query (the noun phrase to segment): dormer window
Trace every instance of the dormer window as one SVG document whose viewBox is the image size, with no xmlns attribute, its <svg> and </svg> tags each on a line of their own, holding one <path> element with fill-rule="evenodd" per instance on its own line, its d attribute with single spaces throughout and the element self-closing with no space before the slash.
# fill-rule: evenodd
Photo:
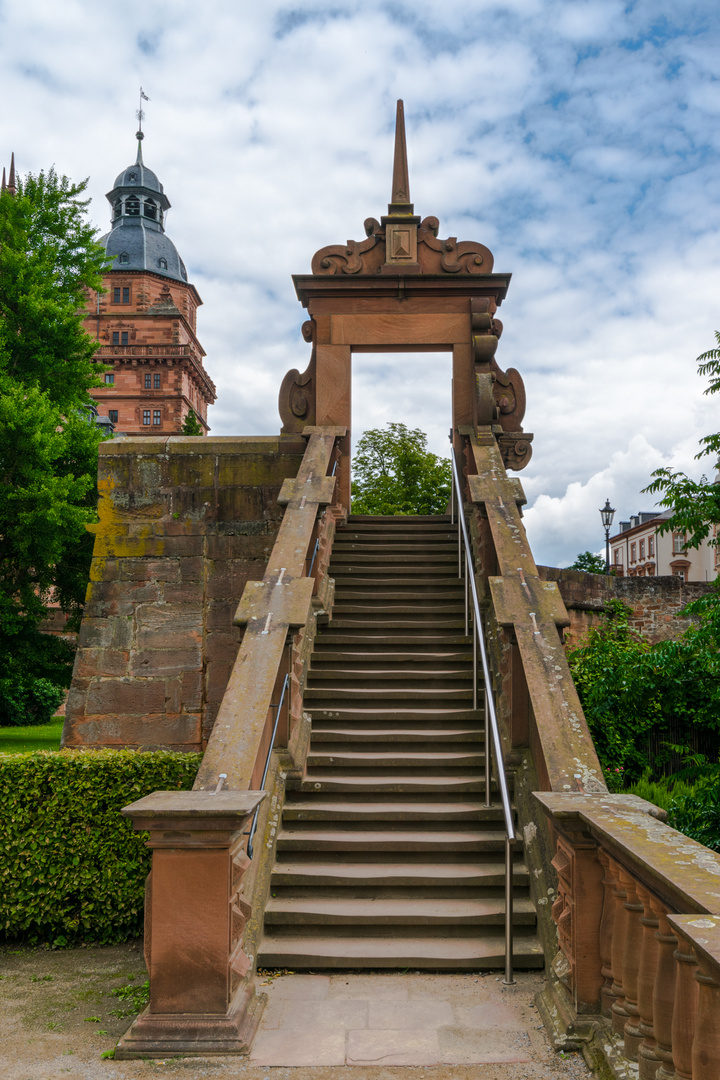
<svg viewBox="0 0 720 1080">
<path fill-rule="evenodd" d="M 158 259 L 158 264 L 161 269 L 166 269 L 167 271 L 168 267 L 167 259 L 163 257 L 162 257 Z"/>
<path fill-rule="evenodd" d="M 118 264 L 125 264 L 129 263 L 129 256 L 127 252 L 121 252 L 118 258 Z"/>
<path fill-rule="evenodd" d="M 135 172 L 130 172 L 128 177 L 129 181 L 136 181 L 137 179 L 137 173 Z"/>
<path fill-rule="evenodd" d="M 138 198 L 128 198 L 126 201 L 126 214 L 129 216 L 139 216 L 140 212 L 140 204 Z"/>
<path fill-rule="evenodd" d="M 157 208 L 155 202 L 150 198 L 146 198 L 144 202 L 144 215 L 149 218 L 156 219 L 157 217 Z"/>
</svg>

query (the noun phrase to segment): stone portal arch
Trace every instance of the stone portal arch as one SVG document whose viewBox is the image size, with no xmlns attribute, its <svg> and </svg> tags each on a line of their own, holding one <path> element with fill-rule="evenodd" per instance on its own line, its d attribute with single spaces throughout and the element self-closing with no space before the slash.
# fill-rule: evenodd
<svg viewBox="0 0 720 1080">
<path fill-rule="evenodd" d="M 438 238 L 438 218 L 416 216 L 410 201 L 403 105 L 399 100 L 397 110 L 392 196 L 386 217 L 365 220 L 366 240 L 321 248 L 312 258 L 311 275 L 293 275 L 297 296 L 311 317 L 303 326 L 303 336 L 313 349 L 306 371 L 290 370 L 283 380 L 278 401 L 284 434 L 299 432 L 307 425 L 343 426 L 349 430 L 342 451 L 349 456 L 351 416 L 351 358 L 353 352 L 452 352 L 452 423 L 456 441 L 462 428 L 489 428 L 497 438 L 506 466 L 518 470 L 530 461 L 532 436 L 522 430 L 526 399 L 522 379 L 515 369 L 502 370 L 494 357 L 503 326 L 495 314 L 506 295 L 511 275 L 493 272 L 493 254 L 481 243 Z M 343 468 L 340 484 L 343 504 L 349 505 L 350 471 Z"/>
</svg>

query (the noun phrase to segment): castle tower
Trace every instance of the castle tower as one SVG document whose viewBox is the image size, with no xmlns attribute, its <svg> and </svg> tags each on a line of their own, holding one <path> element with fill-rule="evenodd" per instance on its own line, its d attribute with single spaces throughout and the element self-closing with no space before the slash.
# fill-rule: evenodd
<svg viewBox="0 0 720 1080">
<path fill-rule="evenodd" d="M 139 130 L 136 161 L 120 173 L 107 197 L 112 209 L 112 229 L 100 240 L 113 264 L 104 279 L 105 293 L 90 295 L 84 329 L 101 343 L 98 358 L 115 369 L 105 375 L 105 385 L 92 391 L 100 414 L 109 417 L 117 433 L 132 435 L 162 435 L 178 433 L 191 408 L 207 432 L 207 407 L 216 400 L 215 386 L 203 367 L 204 352 L 196 335 L 196 312 L 202 301 L 195 287 L 188 282 L 186 268 L 175 246 L 165 232 L 164 217 L 171 205 L 155 173 L 144 165 L 142 154 L 143 133 Z"/>
</svg>

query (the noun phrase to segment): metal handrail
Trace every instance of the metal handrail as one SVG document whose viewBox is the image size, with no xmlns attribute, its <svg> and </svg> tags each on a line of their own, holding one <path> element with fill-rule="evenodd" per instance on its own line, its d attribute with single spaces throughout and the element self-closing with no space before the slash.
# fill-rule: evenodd
<svg viewBox="0 0 720 1080">
<path fill-rule="evenodd" d="M 482 625 L 477 587 L 472 564 L 471 550 L 464 510 L 464 502 L 453 448 L 451 452 L 453 483 L 451 490 L 451 519 L 454 524 L 455 509 L 457 501 L 459 576 L 462 576 L 462 543 L 465 549 L 466 634 L 468 630 L 468 582 L 472 599 L 473 619 L 473 706 L 477 708 L 477 651 L 479 650 L 485 686 L 485 805 L 490 807 L 491 768 L 490 739 L 491 734 L 497 769 L 497 777 L 505 823 L 505 985 L 513 984 L 513 891 L 512 852 L 516 837 L 503 759 L 502 745 L 491 686 L 489 665 L 486 644 Z"/>
<path fill-rule="evenodd" d="M 271 756 L 273 749 L 281 711 L 290 677 L 288 672 L 284 679 L 279 703 L 278 703 L 270 742 L 267 753 L 262 779 L 260 786 L 260 791 L 264 790 L 266 780 Z M 258 807 L 255 812 L 251 826 L 248 833 L 247 854 L 251 860 L 253 856 L 253 838 L 257 827 L 258 817 L 260 807 Z"/>
</svg>

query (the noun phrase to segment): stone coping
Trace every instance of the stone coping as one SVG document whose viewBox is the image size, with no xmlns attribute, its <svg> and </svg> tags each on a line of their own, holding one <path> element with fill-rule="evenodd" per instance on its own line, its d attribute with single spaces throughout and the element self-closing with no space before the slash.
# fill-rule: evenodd
<svg viewBox="0 0 720 1080">
<path fill-rule="evenodd" d="M 150 822 L 156 819 L 164 819 L 172 817 L 201 821 L 205 819 L 232 818 L 245 818 L 252 814 L 266 796 L 266 792 L 250 791 L 221 791 L 217 793 L 200 790 L 190 791 L 156 791 L 131 804 L 122 808 L 121 813 L 136 820 L 141 818 Z"/>
<path fill-rule="evenodd" d="M 699 960 L 704 961 L 709 966 L 720 970 L 720 917 L 709 917 L 699 918 L 694 915 L 669 915 L 668 921 L 678 935 L 690 942 Z"/>
<path fill-rule="evenodd" d="M 588 826 L 594 838 L 599 841 L 612 857 L 616 858 L 642 883 L 672 908 L 680 912 L 720 913 L 720 855 L 677 831 L 660 820 L 661 811 L 651 803 L 632 795 L 612 794 L 581 795 L 576 793 L 534 792 L 534 796 L 549 818 L 569 832 L 573 831 L 572 822 Z"/>
<path fill-rule="evenodd" d="M 285 435 L 253 436 L 187 436 L 179 435 L 151 436 L 128 436 L 103 442 L 98 446 L 101 456 L 123 455 L 138 456 L 161 453 L 174 454 L 264 454 L 282 452 L 293 454 L 303 454 L 306 444 L 301 435 Z"/>
</svg>

